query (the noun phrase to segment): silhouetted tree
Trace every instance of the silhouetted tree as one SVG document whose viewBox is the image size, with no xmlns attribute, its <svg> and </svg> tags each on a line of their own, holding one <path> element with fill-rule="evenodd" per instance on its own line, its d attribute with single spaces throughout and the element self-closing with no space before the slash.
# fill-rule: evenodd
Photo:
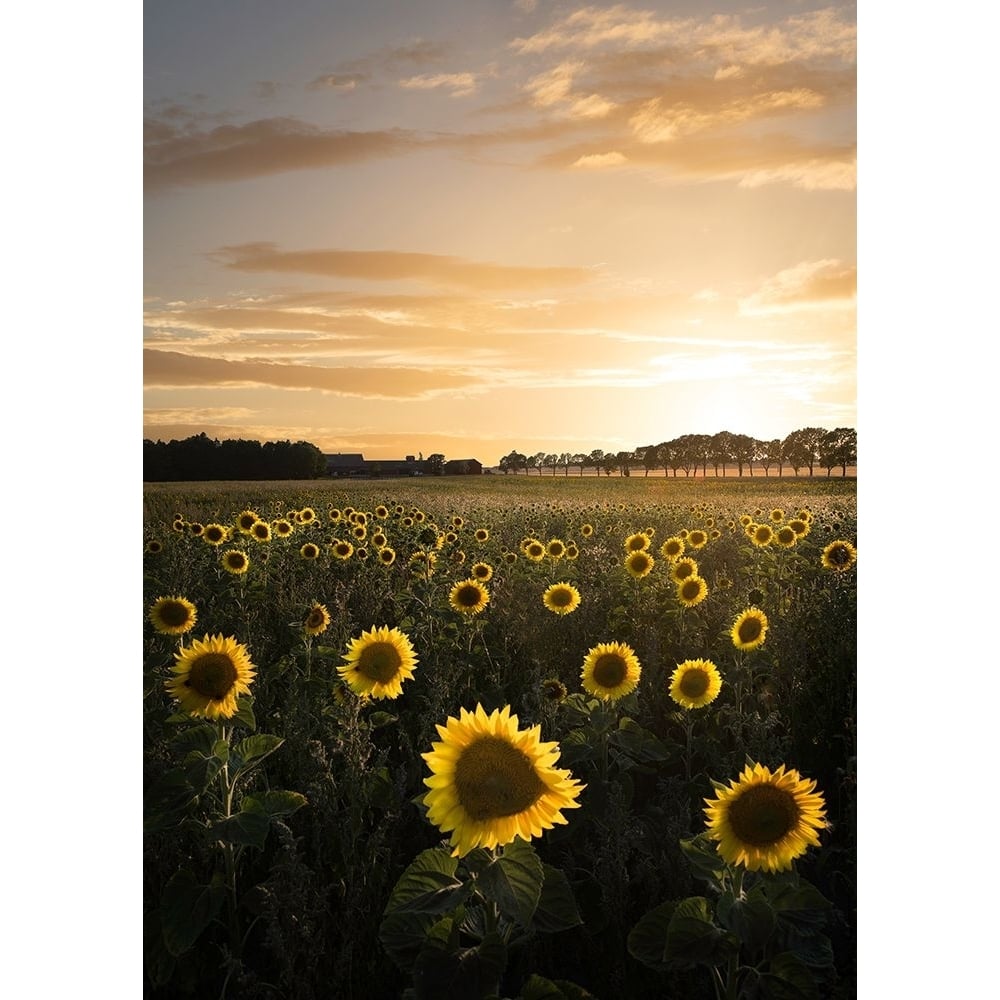
<svg viewBox="0 0 1000 1000">
<path fill-rule="evenodd" d="M 426 463 L 427 472 L 432 475 L 439 476 L 443 475 L 445 460 L 445 456 L 440 453 L 435 453 L 428 456 Z"/>
</svg>

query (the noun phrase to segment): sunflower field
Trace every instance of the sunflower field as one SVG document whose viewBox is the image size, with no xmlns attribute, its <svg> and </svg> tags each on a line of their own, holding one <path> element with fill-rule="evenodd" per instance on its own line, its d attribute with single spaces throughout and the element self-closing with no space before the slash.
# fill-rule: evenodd
<svg viewBox="0 0 1000 1000">
<path fill-rule="evenodd" d="M 144 493 L 144 991 L 149 998 L 559 1000 L 684 997 L 688 1000 L 845 1000 L 856 995 L 856 496 L 854 479 L 709 480 L 466 477 L 450 479 L 231 484 L 147 484 Z"/>
</svg>

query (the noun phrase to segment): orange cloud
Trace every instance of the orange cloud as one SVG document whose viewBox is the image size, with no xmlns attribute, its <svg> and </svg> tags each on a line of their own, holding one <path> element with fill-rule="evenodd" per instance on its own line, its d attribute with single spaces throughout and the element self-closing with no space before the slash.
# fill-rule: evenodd
<svg viewBox="0 0 1000 1000">
<path fill-rule="evenodd" d="M 855 302 L 857 281 L 856 267 L 835 259 L 803 262 L 779 272 L 765 282 L 759 290 L 738 303 L 742 314 L 752 315 L 820 308 L 852 308 Z"/>
</svg>

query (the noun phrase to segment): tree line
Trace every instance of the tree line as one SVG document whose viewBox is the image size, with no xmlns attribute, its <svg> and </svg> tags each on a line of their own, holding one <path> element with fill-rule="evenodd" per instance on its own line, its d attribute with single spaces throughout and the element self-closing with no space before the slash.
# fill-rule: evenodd
<svg viewBox="0 0 1000 1000">
<path fill-rule="evenodd" d="M 293 442 L 288 441 L 264 442 L 240 439 L 217 441 L 202 433 L 180 441 L 174 439 L 168 443 L 143 439 L 143 478 L 147 482 L 173 481 L 304 479 L 315 479 L 327 474 L 327 459 L 318 447 L 306 441 Z"/>
<path fill-rule="evenodd" d="M 741 478 L 746 470 L 752 477 L 755 463 L 768 476 L 773 468 L 780 477 L 785 468 L 792 468 L 796 476 L 806 468 L 811 477 L 817 468 L 825 469 L 827 476 L 837 467 L 845 477 L 848 467 L 857 465 L 857 434 L 854 428 L 830 429 L 807 427 L 792 432 L 784 438 L 765 441 L 746 435 L 722 431 L 715 434 L 686 434 L 671 440 L 611 454 L 597 448 L 588 454 L 574 453 L 525 455 L 515 450 L 500 459 L 499 470 L 506 474 L 537 470 L 539 475 L 549 468 L 554 476 L 559 469 L 568 476 L 570 467 L 576 467 L 581 477 L 589 466 L 609 476 L 615 472 L 628 477 L 635 468 L 644 468 L 646 477 L 651 470 L 663 469 L 665 476 L 672 472 L 675 478 L 682 469 L 686 477 L 700 473 L 706 477 L 711 466 L 716 476 L 726 476 L 726 466 L 736 466 Z"/>
</svg>

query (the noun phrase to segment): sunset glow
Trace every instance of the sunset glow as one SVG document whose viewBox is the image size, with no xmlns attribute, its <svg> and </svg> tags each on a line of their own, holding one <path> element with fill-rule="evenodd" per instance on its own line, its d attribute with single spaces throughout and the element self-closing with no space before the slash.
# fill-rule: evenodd
<svg viewBox="0 0 1000 1000">
<path fill-rule="evenodd" d="M 186 1 L 147 7 L 144 28 L 146 129 L 144 437 L 167 440 L 204 432 L 211 437 L 308 440 L 327 452 L 360 452 L 372 459 L 436 452 L 495 464 L 507 451 L 615 452 L 685 434 L 730 431 L 770 440 L 804 426 L 856 427 L 855 6 L 782 0 L 762 6 L 674 1 L 584 6 L 535 0 L 436 0 L 426 3 L 211 5 Z"/>
</svg>

